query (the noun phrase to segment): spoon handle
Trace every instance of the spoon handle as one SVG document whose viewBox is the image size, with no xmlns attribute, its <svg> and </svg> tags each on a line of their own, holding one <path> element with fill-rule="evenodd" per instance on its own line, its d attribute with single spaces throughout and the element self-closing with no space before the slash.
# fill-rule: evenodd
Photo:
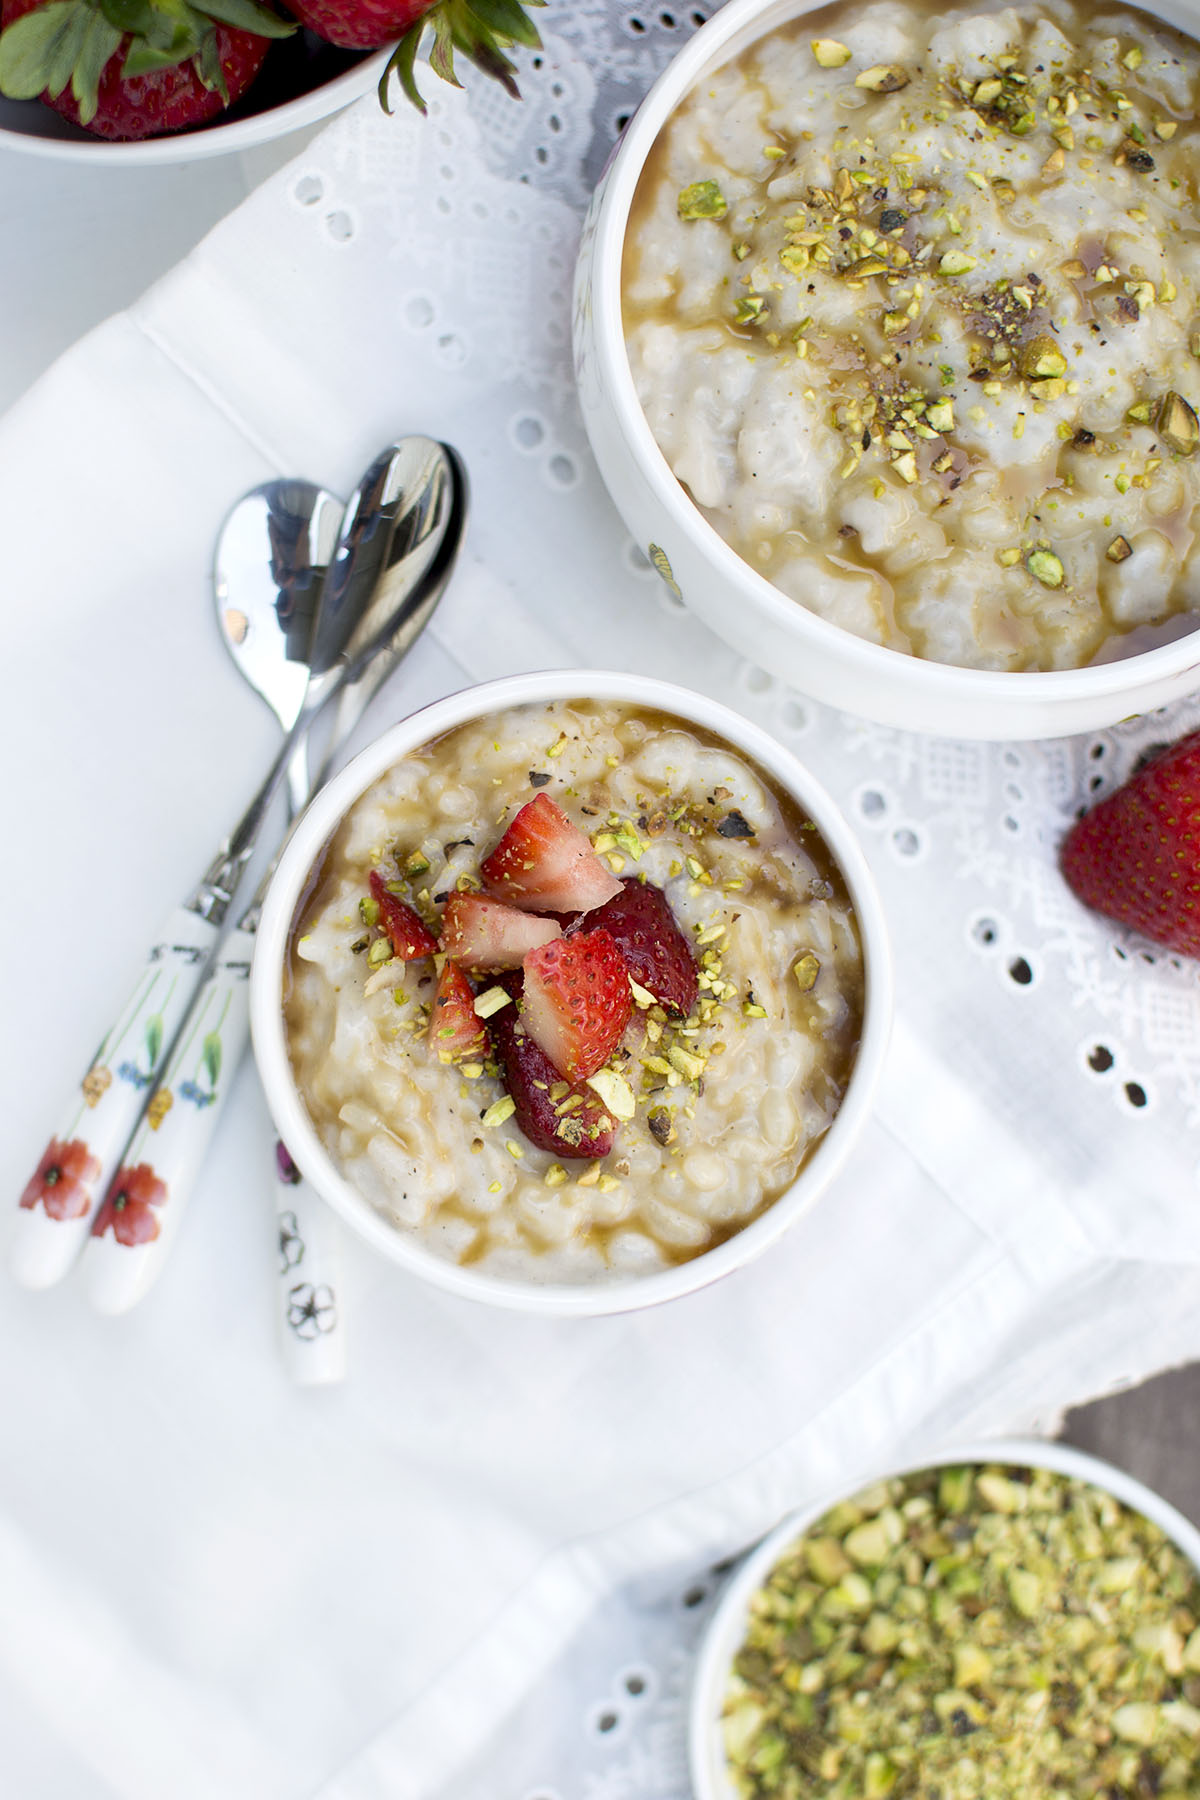
<svg viewBox="0 0 1200 1800">
<path fill-rule="evenodd" d="M 342 1233 L 337 1218 L 302 1176 L 282 1141 L 275 1142 L 276 1182 L 275 1204 L 279 1246 L 279 1278 L 277 1286 L 282 1359 L 293 1380 L 302 1385 L 330 1384 L 342 1380 L 346 1371 L 346 1335 L 344 1322 Z"/>
<path fill-rule="evenodd" d="M 174 1242 L 218 1118 L 233 1083 L 249 1038 L 249 974 L 255 935 L 239 926 L 224 939 L 183 1023 L 161 1079 L 125 1155 L 122 1171 L 95 1219 L 82 1260 L 86 1289 L 97 1312 L 113 1315 L 126 1312 L 138 1302 L 158 1278 Z"/>
<path fill-rule="evenodd" d="M 44 1289 L 64 1278 L 84 1245 L 96 1213 L 122 1162 L 123 1154 L 203 975 L 217 937 L 217 926 L 191 909 L 175 909 L 153 942 L 139 979 L 103 1041 L 22 1195 L 9 1249 L 11 1274 L 22 1287 Z"/>
</svg>

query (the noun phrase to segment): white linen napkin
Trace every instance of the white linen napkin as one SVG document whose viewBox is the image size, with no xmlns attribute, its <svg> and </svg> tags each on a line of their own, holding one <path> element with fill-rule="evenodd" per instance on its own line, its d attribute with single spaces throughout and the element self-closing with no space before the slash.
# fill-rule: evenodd
<svg viewBox="0 0 1200 1800">
<path fill-rule="evenodd" d="M 1053 845 L 1093 775 L 1117 781 L 1143 745 L 1200 723 L 1200 704 L 1069 742 L 996 748 L 912 737 L 855 722 L 780 687 L 680 611 L 622 529 L 593 468 L 571 393 L 567 303 L 578 207 L 504 173 L 497 104 L 438 91 L 426 122 L 363 104 L 334 124 L 137 304 L 72 349 L 0 423 L 0 540 L 5 546 L 7 668 L 2 1192 L 15 1199 L 162 913 L 189 889 L 270 757 L 275 727 L 227 662 L 210 614 L 209 567 L 219 522 L 242 491 L 277 472 L 304 475 L 344 492 L 384 441 L 415 429 L 447 438 L 464 454 L 475 490 L 469 554 L 429 632 L 361 727 L 359 742 L 425 699 L 505 670 L 567 664 L 664 673 L 751 712 L 807 759 L 857 824 L 892 918 L 899 978 L 898 1026 L 876 1118 L 836 1189 L 768 1258 L 704 1293 L 642 1316 L 556 1323 L 451 1300 L 350 1245 L 351 1379 L 337 1392 L 290 1389 L 274 1354 L 269 1134 L 251 1078 L 231 1106 L 172 1263 L 149 1300 L 126 1319 L 94 1319 L 71 1283 L 44 1296 L 8 1292 L 0 1317 L 4 1447 L 0 1508 L 0 1790 L 24 1800 L 398 1800 L 439 1793 L 620 1583 L 735 1552 L 798 1501 L 952 1436 L 1050 1425 L 1061 1407 L 1200 1352 L 1200 1031 L 1196 966 L 1153 953 L 1083 914 L 1057 880 Z M 589 87 L 581 59 L 552 42 L 526 102 L 543 122 Z"/>
</svg>

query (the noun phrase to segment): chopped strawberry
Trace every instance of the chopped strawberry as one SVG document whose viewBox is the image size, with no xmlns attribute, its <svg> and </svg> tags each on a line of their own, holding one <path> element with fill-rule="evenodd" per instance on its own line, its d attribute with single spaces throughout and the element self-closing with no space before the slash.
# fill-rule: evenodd
<svg viewBox="0 0 1200 1800">
<path fill-rule="evenodd" d="M 463 971 L 448 958 L 440 975 L 434 997 L 428 1033 L 428 1044 L 431 1051 L 443 1064 L 485 1059 L 489 1049 L 487 1027 L 474 1011 L 474 993 Z"/>
<path fill-rule="evenodd" d="M 1083 903 L 1165 946 L 1189 956 L 1200 957 L 1200 732 L 1195 732 L 1149 758 L 1122 787 L 1102 800 L 1070 829 L 1062 847 L 1061 868 L 1068 885 Z"/>
<path fill-rule="evenodd" d="M 434 954 L 437 948 L 436 940 L 413 909 L 389 891 L 378 871 L 373 869 L 369 877 L 370 892 L 380 908 L 380 923 L 388 936 L 395 956 L 405 961 L 423 958 Z"/>
<path fill-rule="evenodd" d="M 503 1007 L 490 1021 L 493 1045 L 504 1070 L 505 1085 L 516 1106 L 516 1123 L 533 1146 L 564 1158 L 597 1159 L 607 1155 L 612 1146 L 616 1125 L 591 1088 L 565 1084 L 547 1056 L 525 1029 L 521 1007 Z M 516 974 L 503 982 L 516 1001 L 522 998 L 522 979 Z"/>
<path fill-rule="evenodd" d="M 617 896 L 588 916 L 588 928 L 602 928 L 610 934 L 626 961 L 630 975 L 668 1011 L 686 1016 L 696 1003 L 698 991 L 698 970 L 691 946 L 678 925 L 665 893 L 652 883 L 626 877 Z"/>
<path fill-rule="evenodd" d="M 561 1075 L 572 1081 L 584 1080 L 604 1065 L 620 1041 L 630 1017 L 631 1002 L 626 961 L 606 930 L 573 933 L 528 953 L 524 965 L 523 1026 Z"/>
<path fill-rule="evenodd" d="M 559 937 L 562 931 L 558 923 L 475 894 L 455 892 L 447 901 L 442 926 L 442 949 L 463 966 L 482 971 L 495 971 L 519 967 L 528 952 Z"/>
<path fill-rule="evenodd" d="M 587 912 L 607 902 L 620 891 L 620 883 L 603 864 L 584 835 L 546 794 L 540 793 L 518 811 L 495 848 L 480 866 L 487 888 L 511 905 L 536 912 Z"/>
</svg>

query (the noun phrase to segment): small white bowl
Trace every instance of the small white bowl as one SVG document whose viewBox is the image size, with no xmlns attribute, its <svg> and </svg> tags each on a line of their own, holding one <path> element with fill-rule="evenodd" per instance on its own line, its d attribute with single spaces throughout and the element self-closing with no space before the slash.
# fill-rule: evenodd
<svg viewBox="0 0 1200 1800">
<path fill-rule="evenodd" d="M 879 1479 L 961 1464 L 995 1464 L 1048 1469 L 1104 1490 L 1158 1526 L 1200 1573 L 1200 1531 L 1165 1500 L 1131 1476 L 1077 1449 L 1053 1442 L 998 1439 L 967 1444 L 854 1483 L 852 1487 L 814 1503 L 788 1517 L 750 1552 L 729 1583 L 708 1625 L 693 1674 L 689 1712 L 688 1749 L 694 1800 L 741 1800 L 729 1778 L 722 1733 L 722 1710 L 733 1661 L 744 1639 L 750 1602 L 788 1548 L 830 1508 Z"/>
<path fill-rule="evenodd" d="M 0 147 L 61 161 L 122 167 L 180 164 L 243 151 L 320 122 L 376 87 L 391 54 L 390 47 L 371 54 L 291 98 L 274 104 L 256 103 L 256 89 L 271 79 L 271 57 L 283 44 L 271 46 L 264 69 L 230 116 L 220 115 L 211 123 L 192 130 L 131 142 L 111 142 L 86 132 L 38 100 L 13 100 L 0 96 Z"/>
<path fill-rule="evenodd" d="M 645 161 L 669 116 L 700 80 L 769 32 L 815 9 L 803 0 L 730 0 L 676 55 L 631 121 L 593 196 L 583 231 L 575 279 L 574 337 L 577 380 L 587 433 L 603 479 L 632 534 L 689 606 L 723 639 L 803 692 L 853 713 L 904 729 L 988 740 L 1029 739 L 1091 730 L 1164 704 L 1200 686 L 1200 631 L 1119 660 L 1079 669 L 1026 673 L 973 670 L 922 660 L 868 642 L 826 621 L 776 589 L 726 544 L 695 506 L 667 463 L 640 408 L 625 348 L 621 303 L 621 269 L 627 221 Z M 1198 0 L 1149 0 L 1143 9 L 1194 35 L 1200 30 Z"/>
<path fill-rule="evenodd" d="M 839 1170 L 868 1118 L 890 1031 L 892 1003 L 891 958 L 881 905 L 861 848 L 835 803 L 800 763 L 772 737 L 736 713 L 700 694 L 646 677 L 623 673 L 567 670 L 509 677 L 459 692 L 410 716 L 382 735 L 318 794 L 289 841 L 264 904 L 251 976 L 251 1021 L 255 1054 L 273 1120 L 292 1157 L 313 1186 L 366 1241 L 411 1272 L 455 1294 L 522 1311 L 563 1316 L 602 1315 L 640 1308 L 694 1291 L 759 1256 L 816 1200 Z M 585 696 L 670 713 L 722 737 L 771 775 L 815 823 L 843 874 L 858 923 L 864 958 L 864 1015 L 859 1050 L 844 1099 L 834 1121 L 791 1187 L 767 1210 L 729 1240 L 679 1266 L 627 1281 L 581 1285 L 519 1281 L 457 1266 L 424 1249 L 415 1236 L 388 1221 L 335 1167 L 309 1117 L 292 1075 L 282 1009 L 284 968 L 292 922 L 312 869 L 346 812 L 381 775 L 412 751 L 466 721 L 530 703 Z"/>
</svg>

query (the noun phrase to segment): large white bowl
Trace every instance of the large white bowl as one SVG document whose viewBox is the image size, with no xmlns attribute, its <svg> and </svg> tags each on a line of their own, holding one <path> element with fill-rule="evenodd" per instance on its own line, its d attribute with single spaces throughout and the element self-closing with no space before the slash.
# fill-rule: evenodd
<svg viewBox="0 0 1200 1800">
<path fill-rule="evenodd" d="M 637 398 L 624 344 L 621 307 L 621 264 L 629 210 L 647 156 L 671 113 L 700 79 L 772 30 L 815 9 L 803 0 L 730 0 L 676 55 L 636 113 L 593 196 L 583 231 L 575 282 L 575 352 L 577 379 L 586 428 L 602 476 L 631 532 L 691 609 L 731 645 L 809 695 L 880 722 L 912 730 L 994 740 L 1056 736 L 1100 727 L 1164 704 L 1200 686 L 1200 633 L 1194 630 L 1174 641 L 1121 660 L 1082 669 L 1022 674 L 961 669 L 918 659 L 867 642 L 829 623 L 775 589 L 727 545 L 694 505 L 658 449 Z M 1200 3 L 1150 0 L 1144 9 L 1195 35 L 1200 29 Z"/>
<path fill-rule="evenodd" d="M 263 103 L 272 90 L 272 56 L 292 40 L 285 40 L 269 49 L 266 66 L 241 101 L 226 115 L 198 129 L 132 142 L 110 142 L 88 133 L 37 100 L 17 101 L 0 96 L 0 149 L 7 148 L 42 157 L 96 166 L 135 167 L 178 164 L 244 151 L 320 122 L 377 86 L 392 50 L 387 49 L 371 54 L 288 99 Z"/>
<path fill-rule="evenodd" d="M 788 1517 L 749 1554 L 731 1580 L 708 1625 L 694 1671 L 689 1714 L 689 1751 L 694 1800 L 741 1800 L 728 1776 L 721 1724 L 722 1711 L 733 1660 L 744 1639 L 750 1601 L 787 1549 L 832 1506 L 870 1484 L 862 1479 L 843 1492 L 820 1500 Z M 940 1467 L 984 1463 L 1048 1469 L 1104 1490 L 1158 1526 L 1200 1573 L 1200 1531 L 1165 1500 L 1131 1476 L 1073 1447 L 1051 1442 L 997 1439 L 954 1447 L 932 1457 L 883 1472 L 888 1478 Z"/>
<path fill-rule="evenodd" d="M 559 671 L 509 677 L 457 693 L 408 717 L 367 748 L 315 798 L 287 846 L 263 908 L 251 978 L 251 1020 L 255 1054 L 274 1122 L 293 1159 L 316 1189 L 366 1241 L 411 1272 L 453 1293 L 528 1312 L 572 1316 L 619 1313 L 670 1299 L 704 1286 L 761 1254 L 818 1198 L 841 1167 L 869 1115 L 890 1029 L 892 994 L 890 951 L 880 901 L 856 837 L 833 801 L 801 764 L 772 737 L 736 713 L 694 692 L 652 679 L 618 672 Z M 284 965 L 293 918 L 315 862 L 345 814 L 373 782 L 410 752 L 466 721 L 529 703 L 584 696 L 671 713 L 728 740 L 774 778 L 816 824 L 842 872 L 857 918 L 865 964 L 864 1018 L 859 1050 L 845 1097 L 828 1131 L 793 1184 L 769 1209 L 725 1243 L 675 1268 L 619 1282 L 579 1285 L 519 1281 L 457 1266 L 424 1249 L 414 1235 L 391 1223 L 335 1168 L 308 1115 L 290 1069 L 282 1007 Z"/>
</svg>

